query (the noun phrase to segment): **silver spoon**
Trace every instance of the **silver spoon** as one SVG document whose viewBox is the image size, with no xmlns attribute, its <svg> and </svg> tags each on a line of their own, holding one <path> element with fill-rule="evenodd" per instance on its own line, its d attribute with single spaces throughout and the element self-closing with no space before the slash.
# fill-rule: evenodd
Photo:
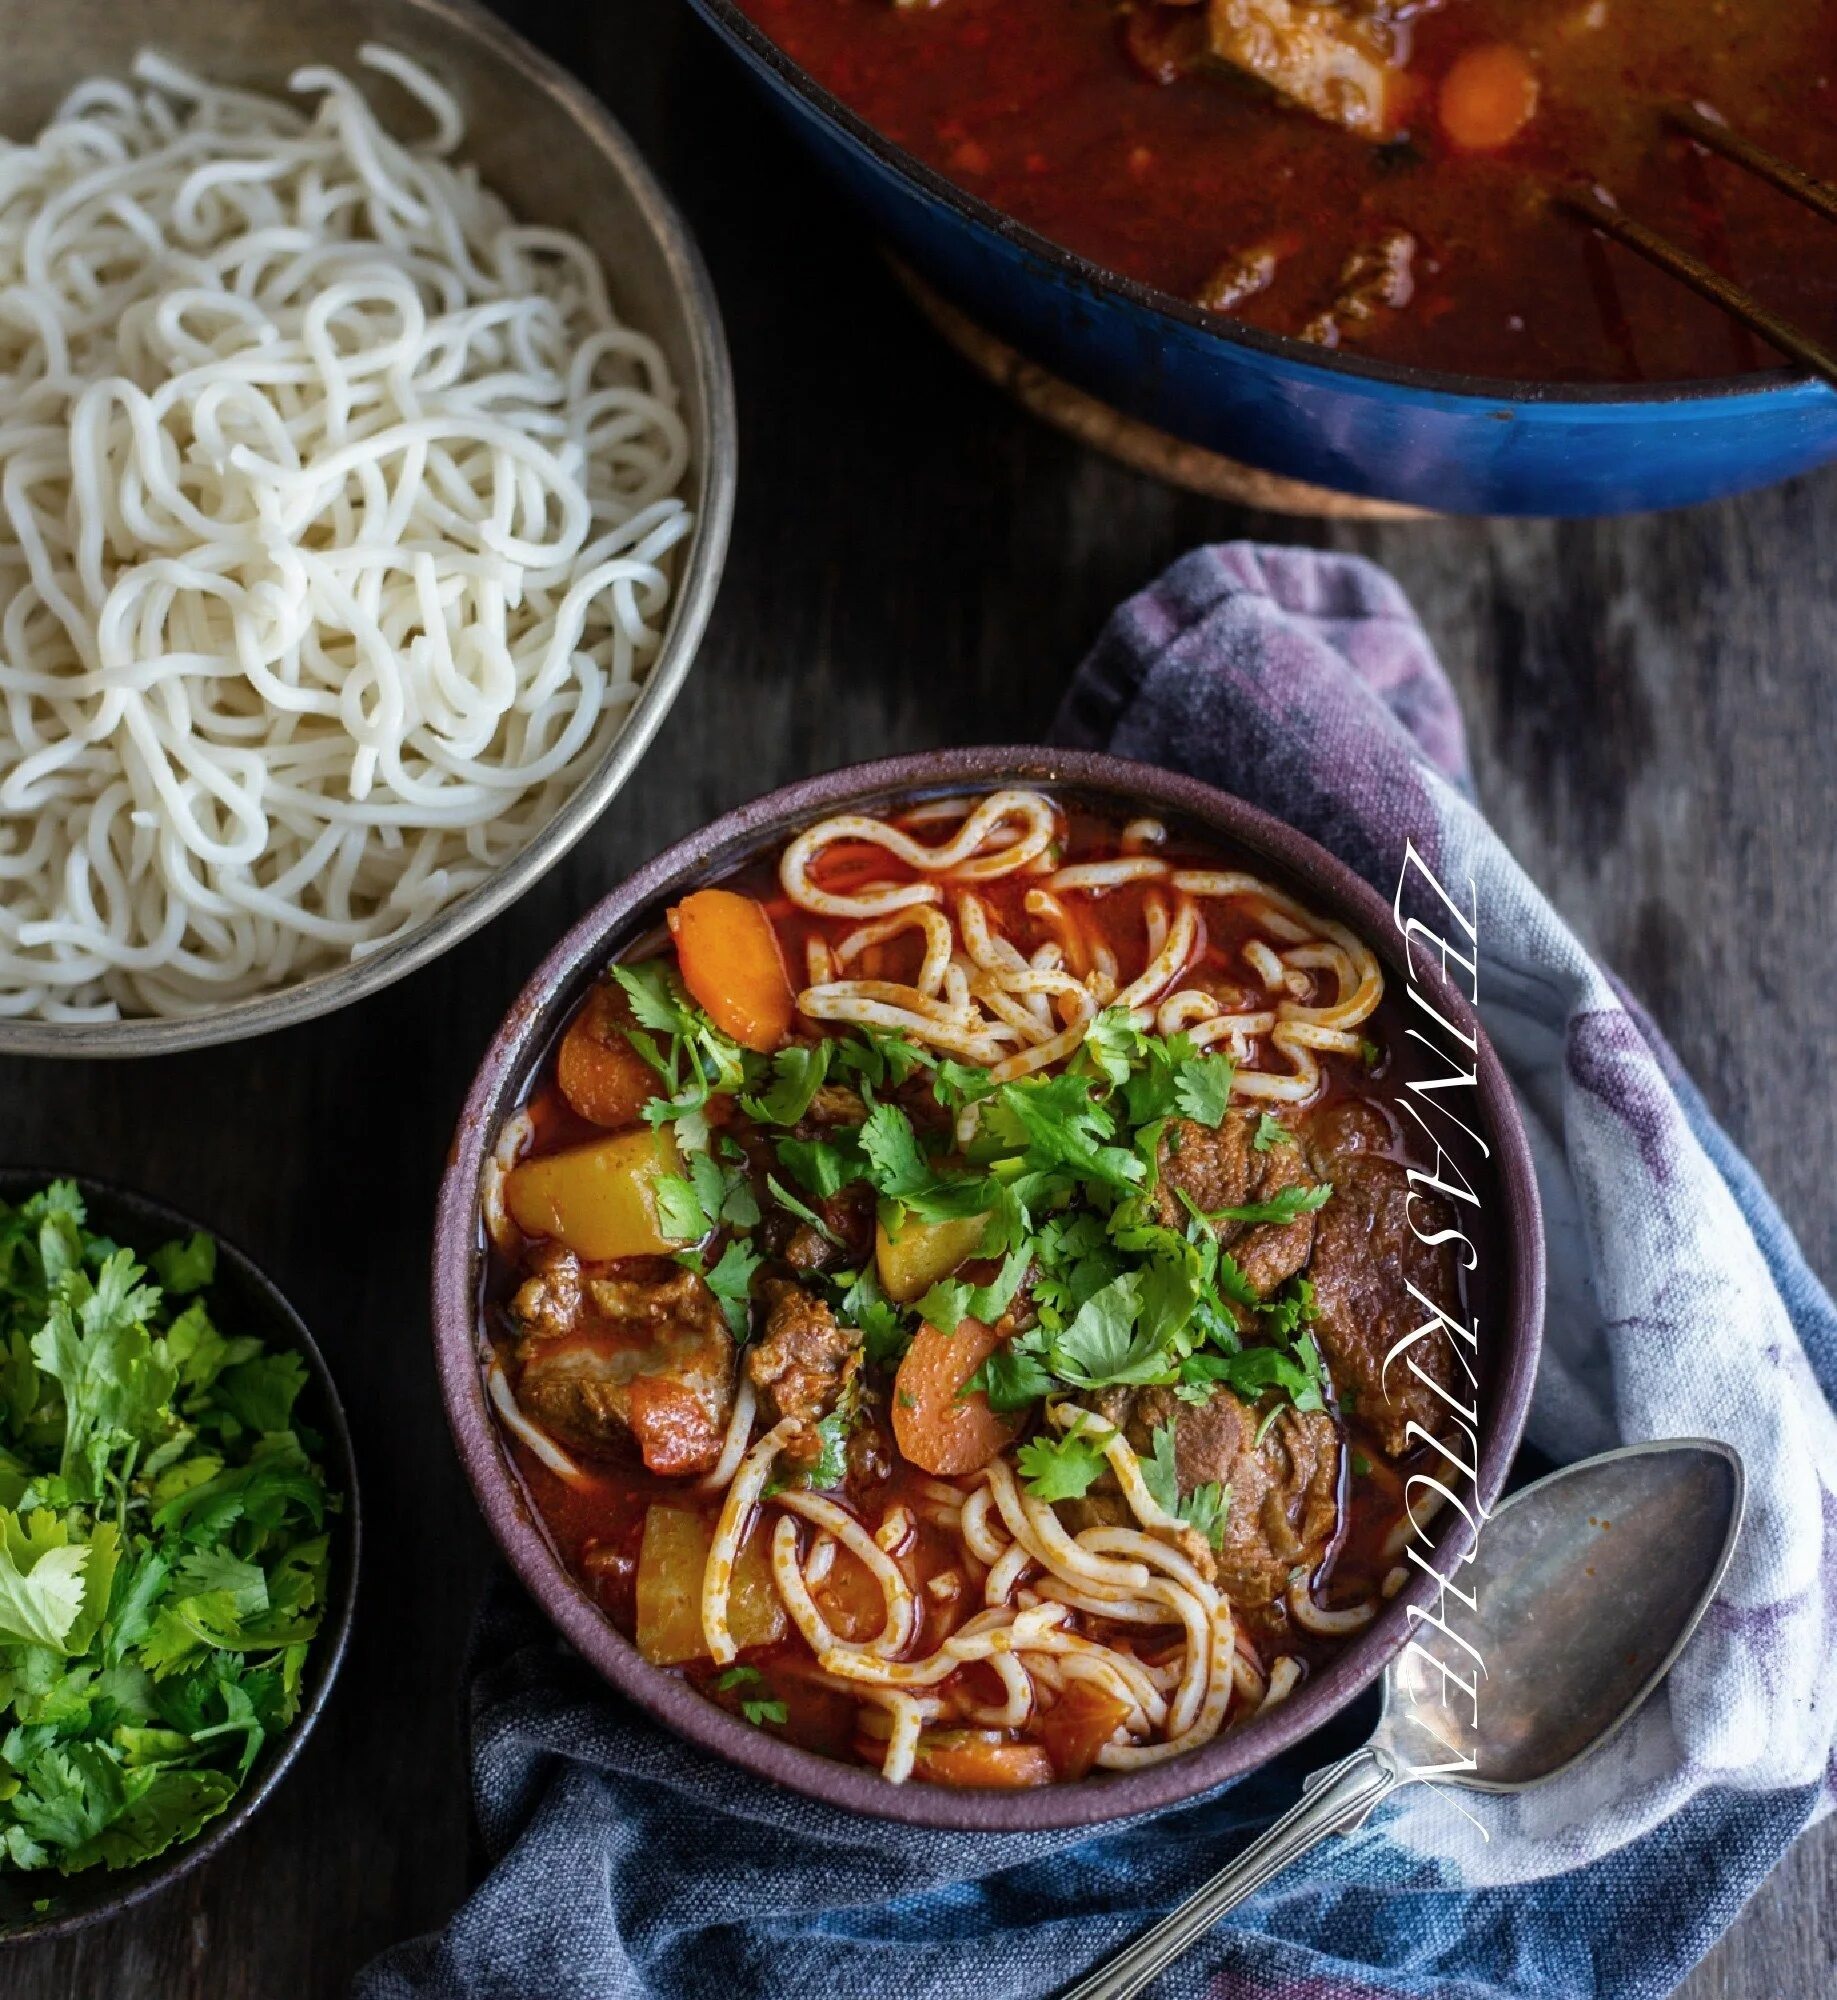
<svg viewBox="0 0 1837 2000">
<path fill-rule="evenodd" d="M 1127 2000 L 1188 1949 L 1225 1913 L 1326 1837 L 1356 1827 L 1392 1791 L 1441 1767 L 1436 1779 L 1494 1793 L 1519 1791 L 1559 1775 L 1613 1736 L 1662 1680 L 1708 1607 L 1735 1548 L 1746 1493 L 1742 1462 L 1733 1448 L 1711 1440 L 1682 1440 L 1625 1447 L 1566 1468 L 1514 1494 L 1484 1526 L 1471 1560 L 1452 1579 L 1478 1611 L 1449 1602 L 1449 1623 L 1484 1659 L 1476 1703 L 1449 1707 L 1447 1683 L 1425 1652 L 1409 1646 L 1386 1668 L 1380 1723 L 1367 1745 L 1311 1778 L 1298 1804 L 1177 1910 L 1064 1995 L 1062 2000 Z M 1473 1660 L 1424 1624 L 1416 1632 L 1470 1682 Z"/>
</svg>

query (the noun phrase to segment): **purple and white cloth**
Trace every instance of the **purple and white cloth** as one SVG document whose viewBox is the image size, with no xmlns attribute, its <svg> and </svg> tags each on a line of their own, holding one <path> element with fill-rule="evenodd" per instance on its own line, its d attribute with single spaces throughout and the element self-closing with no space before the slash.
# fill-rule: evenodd
<svg viewBox="0 0 1837 2000">
<path fill-rule="evenodd" d="M 1655 1029 L 1586 952 L 1487 825 L 1473 802 L 1454 696 L 1408 603 L 1386 574 L 1355 558 L 1234 545 L 1196 551 L 1116 614 L 1078 675 L 1058 721 L 1058 740 L 1184 770 L 1259 804 L 1321 841 L 1390 896 L 1410 838 L 1444 882 L 1474 882 L 1482 936 L 1480 1011 L 1517 1088 L 1536 1159 L 1549 1243 L 1548 1325 L 1529 1441 L 1558 1462 L 1633 1440 L 1711 1434 L 1740 1450 L 1750 1477 L 1746 1526 L 1717 1602 L 1659 1693 L 1608 1748 L 1556 1782 L 1515 1799 L 1446 1796 L 1418 1785 L 1239 1907 L 1153 1989 L 1166 2000 L 1656 2000 L 1701 1956 L 1801 1830 L 1830 1808 L 1837 1766 L 1837 1316 L 1752 1171 L 1715 1124 Z M 1054 1993 L 1196 1887 L 1296 1797 L 1303 1775 L 1349 1750 L 1372 1718 L 1365 1704 L 1281 1761 L 1182 1809 L 1085 1833 L 1003 1837 L 930 1832 L 842 1814 L 762 1782 L 680 1744 L 605 1691 L 507 1584 L 482 1621 L 471 1670 L 475 1800 L 492 1870 L 442 1934 L 397 1948 L 359 1980 L 362 2000 L 662 1995 L 662 2000 L 1025 2000 Z"/>
</svg>

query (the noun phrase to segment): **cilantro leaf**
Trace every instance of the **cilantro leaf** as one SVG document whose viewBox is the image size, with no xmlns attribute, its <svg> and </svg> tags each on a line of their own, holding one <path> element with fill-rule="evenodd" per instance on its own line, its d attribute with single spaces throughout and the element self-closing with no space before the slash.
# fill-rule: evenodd
<svg viewBox="0 0 1837 2000">
<path fill-rule="evenodd" d="M 1230 1486 L 1208 1481 L 1194 1489 L 1181 1504 L 1180 1517 L 1205 1537 L 1215 1551 L 1222 1549 L 1232 1495 Z"/>
<path fill-rule="evenodd" d="M 1294 1222 L 1299 1216 L 1320 1210 L 1332 1196 L 1332 1184 L 1325 1182 L 1305 1187 L 1296 1186 L 1285 1188 L 1268 1201 L 1226 1208 L 1208 1213 L 1209 1221 L 1230 1221 L 1247 1224 L 1266 1223 L 1284 1225 Z"/>
<path fill-rule="evenodd" d="M 1228 1108 L 1235 1067 L 1228 1057 L 1216 1053 L 1182 1059 L 1176 1066 L 1173 1087 L 1175 1103 L 1183 1115 L 1214 1129 L 1221 1125 Z"/>
<path fill-rule="evenodd" d="M 286 1431 L 291 1423 L 294 1403 L 307 1382 L 307 1367 L 301 1355 L 290 1351 L 274 1351 L 238 1363 L 223 1370 L 215 1382 L 215 1396 L 239 1421 L 258 1433 Z"/>
<path fill-rule="evenodd" d="M 773 1082 L 761 1096 L 743 1096 L 740 1101 L 748 1115 L 763 1123 L 791 1126 L 804 1117 L 827 1076 L 835 1043 L 827 1037 L 811 1045 L 793 1044 L 779 1051 L 773 1058 Z"/>
<path fill-rule="evenodd" d="M 1099 1073 L 1114 1087 L 1126 1084 L 1135 1067 L 1146 1060 L 1148 1037 L 1136 1024 L 1130 1010 L 1112 1006 L 1099 1013 L 1088 1030 L 1083 1047 L 1084 1053 Z"/>
<path fill-rule="evenodd" d="M 820 1448 L 817 1458 L 802 1468 L 800 1483 L 811 1491 L 826 1491 L 841 1485 L 847 1474 L 847 1443 L 858 1413 L 858 1400 L 854 1395 L 846 1393 L 814 1427 Z"/>
<path fill-rule="evenodd" d="M 733 1338 L 737 1341 L 744 1341 L 749 1327 L 751 1286 L 753 1278 L 763 1260 L 744 1238 L 736 1237 L 728 1241 L 715 1265 L 704 1273 L 704 1280 L 719 1301 Z"/>
<path fill-rule="evenodd" d="M 213 1282 L 216 1270 L 217 1254 L 215 1239 L 203 1232 L 196 1232 L 187 1240 L 170 1242 L 155 1249 L 148 1260 L 162 1288 L 169 1294 L 188 1295 L 204 1289 Z"/>
<path fill-rule="evenodd" d="M 935 1282 L 917 1303 L 919 1316 L 942 1332 L 951 1334 L 965 1317 L 988 1323 L 999 1319 L 1014 1299 L 1031 1261 L 1031 1247 L 1024 1242 L 1008 1254 L 998 1275 L 986 1284 L 973 1285 L 953 1277 Z"/>
<path fill-rule="evenodd" d="M 862 1333 L 866 1360 L 873 1366 L 895 1368 L 910 1344 L 911 1337 L 902 1326 L 899 1310 L 883 1296 L 872 1264 L 851 1282 L 836 1306 L 840 1320 Z"/>
<path fill-rule="evenodd" d="M 138 1282 L 145 1275 L 126 1250 L 113 1252 L 102 1264 L 93 1283 L 80 1268 L 60 1275 L 46 1322 L 31 1338 L 31 1354 L 42 1372 L 60 1383 L 65 1407 L 64 1441 L 59 1470 L 75 1500 L 93 1499 L 101 1495 L 109 1460 L 125 1447 L 152 1440 L 175 1425 L 169 1405 L 178 1377 L 167 1355 L 156 1348 L 145 1324 L 160 1304 L 157 1290 Z"/>
<path fill-rule="evenodd" d="M 1067 1325 L 1051 1338 L 1050 1353 L 1053 1370 L 1079 1387 L 1092 1388 L 1122 1383 L 1143 1383 L 1167 1379 L 1170 1372 L 1164 1349 L 1169 1323 L 1165 1310 L 1158 1306 L 1144 1312 L 1144 1275 L 1138 1271 L 1127 1271 L 1095 1292 Z"/>
<path fill-rule="evenodd" d="M 1266 1111 L 1261 1114 L 1251 1143 L 1255 1151 L 1266 1153 L 1278 1144 L 1287 1142 L 1291 1136 L 1287 1127 L 1280 1119 Z"/>
<path fill-rule="evenodd" d="M 1138 1459 L 1147 1490 L 1162 1510 L 1189 1525 L 1205 1536 L 1215 1550 L 1221 1548 L 1230 1502 L 1230 1489 L 1215 1482 L 1204 1483 L 1183 1497 L 1180 1492 L 1177 1469 L 1175 1425 L 1166 1422 L 1154 1430 L 1150 1455 Z"/>
<path fill-rule="evenodd" d="M 1054 1502 L 1082 1497 L 1108 1467 L 1101 1443 L 1086 1435 L 1081 1420 L 1057 1440 L 1043 1434 L 1023 1442 L 1017 1452 L 1017 1463 L 1028 1490 L 1043 1501 Z"/>
<path fill-rule="evenodd" d="M 967 1391 L 982 1391 L 994 1411 L 1006 1413 L 1025 1408 L 1049 1394 L 1055 1383 L 1045 1358 L 1046 1333 L 1038 1326 L 994 1348 L 966 1385 Z"/>
<path fill-rule="evenodd" d="M 27 1520 L 10 1511 L 0 1511 L 0 1643 L 11 1640 L 62 1651 L 85 1603 L 83 1575 L 91 1554 L 88 1544 L 70 1541 L 67 1525 L 49 1510 L 38 1510 Z"/>
<path fill-rule="evenodd" d="M 659 1229 L 667 1241 L 688 1245 L 700 1244 L 710 1233 L 713 1226 L 692 1179 L 679 1175 L 657 1174 L 651 1182 Z"/>
<path fill-rule="evenodd" d="M 1157 1505 L 1167 1514 L 1178 1515 L 1179 1495 L 1175 1455 L 1175 1427 L 1165 1422 L 1152 1433 L 1150 1455 L 1138 1458 L 1145 1486 Z"/>
<path fill-rule="evenodd" d="M 979 1174 L 952 1174 L 939 1171 L 922 1150 L 908 1115 L 896 1105 L 884 1101 L 872 1107 L 859 1132 L 859 1143 L 866 1163 L 867 1177 L 882 1197 L 894 1201 L 923 1221 L 941 1221 L 979 1213 L 994 1206 L 995 1196 L 987 1178 Z"/>
<path fill-rule="evenodd" d="M 781 1699 L 744 1699 L 741 1703 L 742 1713 L 747 1721 L 756 1726 L 769 1724 L 784 1725 L 788 1719 L 788 1708 Z"/>
<path fill-rule="evenodd" d="M 833 1228 L 818 1214 L 786 1189 L 776 1176 L 768 1175 L 766 1181 L 767 1188 L 781 1207 L 817 1231 L 820 1236 L 834 1247 L 843 1248 L 842 1240 Z"/>
<path fill-rule="evenodd" d="M 780 1162 L 799 1184 L 820 1199 L 830 1199 L 846 1185 L 865 1177 L 865 1166 L 855 1145 L 820 1139 L 806 1140 L 788 1137 L 777 1141 L 775 1151 Z"/>
</svg>

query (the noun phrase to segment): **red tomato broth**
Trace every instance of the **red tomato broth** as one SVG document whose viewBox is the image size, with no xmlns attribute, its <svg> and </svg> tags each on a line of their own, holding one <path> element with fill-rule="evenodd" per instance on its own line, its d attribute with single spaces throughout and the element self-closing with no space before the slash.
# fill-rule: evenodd
<svg viewBox="0 0 1837 2000">
<path fill-rule="evenodd" d="M 1837 176 L 1837 0 L 1786 10 L 1747 0 L 1452 0 L 1411 20 L 1405 134 L 1385 145 L 1333 127 L 1223 69 L 1154 82 L 1130 56 L 1112 0 L 951 0 L 905 9 L 884 0 L 738 0 L 743 10 L 796 62 L 878 132 L 1007 215 L 1104 267 L 1190 301 L 1225 260 L 1264 244 L 1281 253 L 1275 282 L 1234 309 L 1244 324 L 1295 335 L 1332 301 L 1346 259 L 1390 228 L 1416 238 L 1413 302 L 1346 334 L 1347 349 L 1396 363 L 1504 379 L 1557 382 L 1640 382 L 1722 377 L 1779 365 L 1779 357 L 1714 307 L 1548 204 L 1548 188 L 1581 180 L 1609 187 L 1624 207 L 1809 328 L 1837 329 L 1837 271 L 1823 222 L 1743 173 L 1665 134 L 1658 111 L 1668 101 L 1706 101 L 1739 132 L 1822 177 Z M 1526 56 L 1537 79 L 1535 115 L 1500 151 L 1465 151 L 1451 142 L 1435 112 L 1440 84 L 1463 58 L 1502 44 Z"/>
<path fill-rule="evenodd" d="M 558 1477 L 519 1437 L 507 1440 L 534 1506 L 566 1567 L 628 1638 L 635 1631 L 637 1555 L 648 1509 L 656 1503 L 698 1511 L 712 1525 L 724 1495 L 649 1472 L 635 1459 L 591 1462 L 579 1484 Z M 903 1461 L 892 1440 L 885 1378 L 876 1380 L 860 1428 L 877 1434 L 877 1449 L 850 1454 L 847 1480 L 826 1496 L 847 1508 L 870 1534 L 893 1506 L 910 1510 L 914 1530 L 890 1551 L 913 1592 L 921 1617 L 900 1658 L 919 1659 L 933 1652 L 981 1604 L 982 1564 L 933 1517 L 928 1487 L 974 1491 L 978 1477 L 932 1479 Z M 1404 1476 L 1435 1453 L 1393 1462 L 1360 1416 L 1340 1409 L 1339 1518 L 1323 1559 L 1309 1580 L 1313 1599 L 1326 1609 L 1376 1596 L 1399 1559 L 1393 1545 L 1403 1513 Z M 706 1658 L 675 1669 L 711 1699 L 737 1713 L 745 1702 L 783 1704 L 774 1732 L 822 1755 L 875 1764 L 884 1745 L 861 1729 L 864 1704 L 823 1684 L 806 1641 L 790 1624 L 782 1638 L 741 1652 L 741 1682 Z M 1322 1056 L 1323 1087 L 1306 1112 L 1313 1119 L 1348 1098 L 1393 1108 L 1403 1087 L 1393 1053 L 1403 1045 L 1403 1000 L 1391 979 L 1366 1029 L 1375 1061 Z M 796 986 L 810 940 L 838 943 L 856 920 L 820 917 L 792 905 L 778 890 L 775 855 L 735 872 L 722 886 L 753 896 L 771 915 Z M 831 1577 L 812 1592 L 840 1638 L 861 1639 L 878 1627 L 879 1587 L 854 1556 L 838 1547 Z M 1080 909 L 1088 930 L 1116 952 L 1126 980 L 1145 959 L 1145 887 L 1127 883 Z M 526 1103 L 534 1134 L 525 1158 L 562 1150 L 597 1131 L 562 1099 L 556 1076 L 557 1035 Z M 1255 975 L 1241 962 L 1242 945 L 1263 934 L 1249 909 L 1208 904 L 1206 946 L 1197 963 L 1215 971 L 1221 984 L 1254 989 Z M 1072 805 L 1054 857 L 1068 865 L 1119 854 L 1119 820 Z M 1031 878 L 979 883 L 976 890 L 1025 953 L 1058 933 L 1022 907 Z M 520 1261 L 496 1254 L 489 1260 L 483 1309 L 493 1337 L 507 1363 L 515 1338 L 505 1305 L 521 1272 Z M 907 874 L 881 849 L 854 848 L 812 872 L 824 888 L 850 890 L 876 872 L 883 881 Z M 1215 840 L 1187 840 L 1176 829 L 1159 852 L 1177 866 L 1263 870 L 1254 856 L 1231 853 Z M 958 1668 L 938 1690 L 962 1711 L 999 1703 L 1003 1689 L 990 1668 L 977 1663 Z M 1049 1730 L 1050 1708 L 1019 1739 L 1043 1741 L 1076 1761 L 1061 1776 L 1084 1776 L 1083 1747 L 1073 1714 Z M 1290 1627 L 1279 1644 L 1306 1676 L 1346 1642 Z M 912 977 L 920 957 L 916 939 L 907 934 L 881 945 L 890 979 Z M 1167 1654 L 1167 1635 L 1152 1627 L 1136 1651 L 1150 1662 Z M 1249 1641 L 1240 1622 L 1239 1640 L 1266 1673 L 1274 1655 Z M 932 1581 L 955 1571 L 962 1581 L 954 1597 L 934 1593 Z M 907 827 L 921 841 L 938 838 L 936 823 L 921 817 Z M 635 960 L 668 950 L 662 934 L 653 930 Z M 966 1266 L 985 1282 L 994 1265 Z M 869 1459 L 885 1467 L 878 1477 L 863 1471 Z M 1465 1314 L 1468 1280 L 1458 1277 Z"/>
</svg>

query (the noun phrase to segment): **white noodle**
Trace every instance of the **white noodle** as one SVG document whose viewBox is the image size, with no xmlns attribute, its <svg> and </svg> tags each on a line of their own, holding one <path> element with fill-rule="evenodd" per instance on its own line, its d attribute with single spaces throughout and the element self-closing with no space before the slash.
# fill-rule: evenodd
<svg viewBox="0 0 1837 2000">
<path fill-rule="evenodd" d="M 487 1373 L 488 1393 L 504 1422 L 543 1464 L 568 1483 L 578 1485 L 586 1483 L 587 1473 L 521 1412 L 502 1366 L 494 1356 Z"/>
<path fill-rule="evenodd" d="M 693 525 L 680 496 L 691 446 L 662 352 L 615 317 L 597 260 L 577 237 L 519 223 L 453 154 L 463 132 L 450 94 L 399 53 L 365 47 L 360 59 L 410 92 L 434 128 L 420 144 L 398 142 L 338 72 L 313 68 L 292 79 L 314 108 L 209 86 L 145 55 L 131 84 L 82 85 L 32 144 L 6 149 L 0 197 L 0 935 L 0 1014 L 62 1020 L 196 1014 L 373 953 L 484 882 L 553 817 L 621 728 L 662 645 L 673 554 Z"/>
</svg>

